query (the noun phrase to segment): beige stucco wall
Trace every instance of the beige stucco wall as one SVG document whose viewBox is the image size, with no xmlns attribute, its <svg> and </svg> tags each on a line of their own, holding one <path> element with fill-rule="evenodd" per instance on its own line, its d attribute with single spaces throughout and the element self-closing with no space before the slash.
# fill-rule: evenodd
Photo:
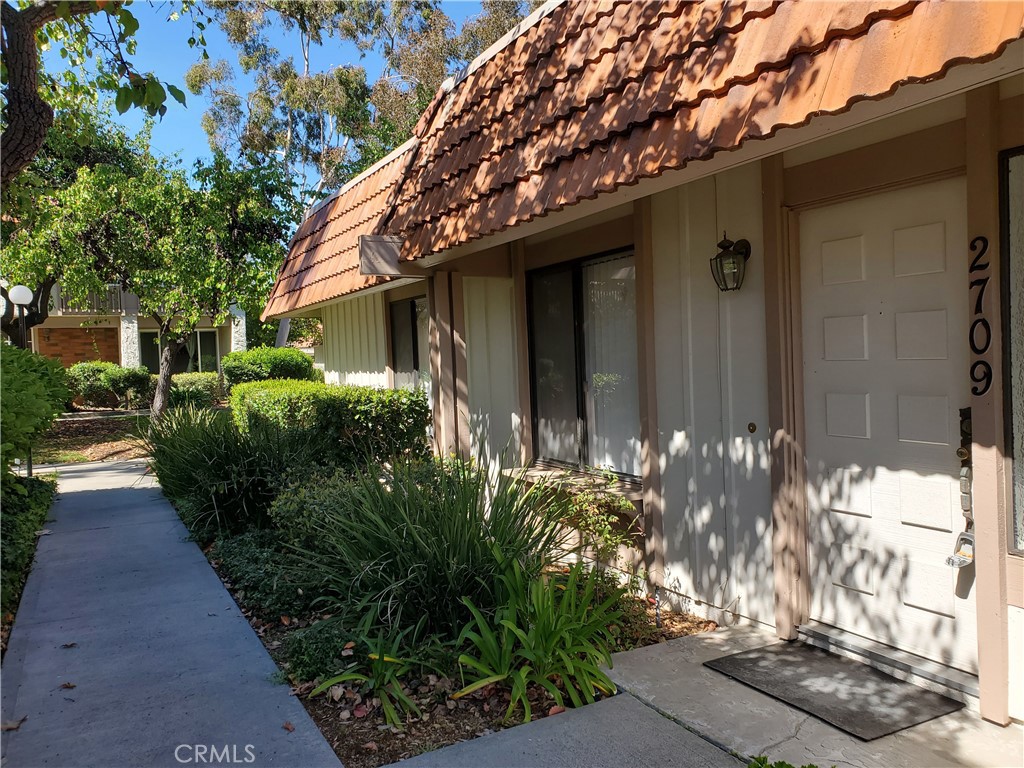
<svg viewBox="0 0 1024 768">
<path fill-rule="evenodd" d="M 385 322 L 383 294 L 375 293 L 343 300 L 326 306 L 322 311 L 322 320 L 324 328 L 324 343 L 321 350 L 326 382 L 336 384 L 354 384 L 387 387 L 387 364 Z"/>
<path fill-rule="evenodd" d="M 513 280 L 509 278 L 466 277 L 463 281 L 468 394 L 468 413 L 460 414 L 469 431 L 471 451 L 474 457 L 495 467 L 504 457 L 505 466 L 517 464 L 521 421 L 518 412 L 518 396 L 516 380 L 516 343 L 513 306 Z"/>
<path fill-rule="evenodd" d="M 666 587 L 681 595 L 688 607 L 724 622 L 742 617 L 772 625 L 774 618 L 771 541 L 771 506 L 760 182 L 759 167 L 751 164 L 656 195 L 652 202 L 654 297 L 658 423 L 662 473 Z M 720 293 L 708 267 L 724 229 L 732 239 L 748 238 L 753 249 L 741 291 Z"/>
</svg>

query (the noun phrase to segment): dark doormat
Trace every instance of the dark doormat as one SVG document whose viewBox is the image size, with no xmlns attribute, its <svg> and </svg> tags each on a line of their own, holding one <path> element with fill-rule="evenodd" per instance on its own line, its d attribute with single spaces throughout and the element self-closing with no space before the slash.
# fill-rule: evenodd
<svg viewBox="0 0 1024 768">
<path fill-rule="evenodd" d="M 799 642 L 784 642 L 707 661 L 706 666 L 816 717 L 866 742 L 962 709 L 964 704 L 895 678 L 866 665 Z"/>
</svg>

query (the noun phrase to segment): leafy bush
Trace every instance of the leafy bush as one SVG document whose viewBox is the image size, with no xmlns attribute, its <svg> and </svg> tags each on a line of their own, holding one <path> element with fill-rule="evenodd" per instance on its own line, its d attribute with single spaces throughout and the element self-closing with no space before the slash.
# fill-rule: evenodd
<svg viewBox="0 0 1024 768">
<path fill-rule="evenodd" d="M 137 408 L 148 404 L 152 398 L 152 388 L 151 375 L 147 368 L 141 366 L 132 368 L 118 366 L 111 364 L 103 364 L 111 367 L 105 367 L 100 374 L 100 382 L 117 400 L 122 407 L 129 408 Z"/>
<path fill-rule="evenodd" d="M 210 557 L 219 563 L 220 571 L 232 584 L 239 598 L 246 606 L 268 619 L 276 619 L 281 616 L 297 616 L 308 612 L 313 597 L 290 564 L 288 556 L 282 553 L 280 537 L 274 531 L 261 530 L 247 532 L 217 542 L 211 550 Z"/>
<path fill-rule="evenodd" d="M 0 480 L 0 495 L 3 511 L 0 517 L 0 612 L 5 614 L 15 610 L 27 577 L 29 568 L 33 559 L 38 539 L 36 532 L 43 528 L 56 488 L 55 480 L 47 478 L 21 478 L 5 473 Z"/>
<path fill-rule="evenodd" d="M 269 515 L 272 524 L 284 541 L 294 545 L 309 546 L 317 534 L 317 521 L 327 514 L 327 509 L 337 503 L 338 497 L 352 493 L 352 480 L 349 472 L 341 469 L 325 470 L 306 467 L 293 469 L 284 480 L 279 493 L 270 506 Z"/>
<path fill-rule="evenodd" d="M 258 428 L 242 435 L 225 412 L 187 407 L 170 410 L 158 420 L 152 422 L 145 441 L 151 457 L 150 464 L 167 496 L 176 504 L 184 521 L 197 539 L 204 540 L 267 526 L 267 512 L 286 469 L 311 462 L 316 453 L 315 445 L 293 433 L 271 428 Z"/>
<path fill-rule="evenodd" d="M 120 367 L 116 363 L 99 361 L 75 363 L 67 371 L 68 384 L 74 396 L 81 397 L 86 405 L 93 406 L 114 407 L 117 403 L 117 398 L 104 378 Z"/>
<path fill-rule="evenodd" d="M 492 612 L 505 600 L 500 578 L 514 561 L 530 576 L 534 576 L 561 551 L 567 534 L 560 522 L 565 515 L 564 498 L 542 483 L 529 486 L 521 476 L 499 475 L 493 479 L 467 463 L 454 462 L 434 466 L 425 482 L 423 470 L 403 463 L 387 476 L 364 471 L 328 495 L 310 522 L 316 546 L 298 552 L 315 576 L 320 603 L 330 613 L 356 619 L 371 615 L 374 622 L 390 628 L 406 629 L 425 616 L 425 633 L 454 639 L 471 614 L 458 599 L 465 596 L 485 612 Z"/>
<path fill-rule="evenodd" d="M 771 762 L 767 756 L 760 756 L 755 758 L 748 764 L 748 768 L 797 768 L 793 765 L 784 761 Z M 813 764 L 806 764 L 800 768 L 818 768 Z"/>
<path fill-rule="evenodd" d="M 314 380 L 314 369 L 312 357 L 296 349 L 289 347 L 259 347 L 249 350 L 232 352 L 222 357 L 221 370 L 230 388 L 239 383 L 276 379 Z"/>
<path fill-rule="evenodd" d="M 236 422 L 242 432 L 268 426 L 314 434 L 327 440 L 331 461 L 343 466 L 365 465 L 369 461 L 387 461 L 398 457 L 423 458 L 428 454 L 427 429 L 430 418 L 430 409 L 423 391 L 377 389 L 372 387 L 327 385 L 314 382 L 274 380 L 236 385 L 231 392 L 231 406 Z"/>
<path fill-rule="evenodd" d="M 577 475 L 568 474 L 560 484 L 570 500 L 570 514 L 567 523 L 579 532 L 584 544 L 590 548 L 598 561 L 607 562 L 614 560 L 621 546 L 636 546 L 639 523 L 636 507 L 626 498 L 609 490 L 617 481 L 617 477 L 609 471 L 595 477 L 587 478 L 585 482 L 580 482 Z"/>
<path fill-rule="evenodd" d="M 602 665 L 610 666 L 613 640 L 610 627 L 619 617 L 615 606 L 622 594 L 613 594 L 599 602 L 597 576 L 582 564 L 575 564 L 564 579 L 528 577 L 515 562 L 512 569 L 500 578 L 506 589 L 507 602 L 490 619 L 468 598 L 462 598 L 473 615 L 460 636 L 460 644 L 467 641 L 474 652 L 461 654 L 459 661 L 476 679 L 453 696 L 458 698 L 490 684 L 502 684 L 510 689 L 510 702 L 505 715 L 506 721 L 517 706 L 523 705 L 525 723 L 532 715 L 528 694 L 530 684 L 544 688 L 560 706 L 565 706 L 565 695 L 574 706 L 593 702 L 598 692 L 609 695 L 615 692 L 615 686 L 602 669 Z"/>
<path fill-rule="evenodd" d="M 175 408 L 190 405 L 197 408 L 211 408 L 222 395 L 220 376 L 214 372 L 194 372 L 173 375 L 170 394 L 170 406 Z"/>
<path fill-rule="evenodd" d="M 346 630 L 341 621 L 333 619 L 319 621 L 308 627 L 297 630 L 289 634 L 284 641 L 284 650 L 289 672 L 299 681 L 308 681 L 322 679 L 335 673 L 346 666 L 346 656 L 343 652 L 352 648 L 346 648 L 352 639 L 352 632 Z"/>
<path fill-rule="evenodd" d="M 24 457 L 40 434 L 48 428 L 70 398 L 64 371 L 59 362 L 16 347 L 4 345 L 0 351 L 0 458 L 0 472 L 7 472 L 15 458 Z"/>
</svg>

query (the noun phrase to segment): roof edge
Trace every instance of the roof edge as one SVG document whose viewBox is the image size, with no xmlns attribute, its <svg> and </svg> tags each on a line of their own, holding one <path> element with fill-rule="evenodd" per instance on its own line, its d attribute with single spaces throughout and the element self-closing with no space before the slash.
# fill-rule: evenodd
<svg viewBox="0 0 1024 768">
<path fill-rule="evenodd" d="M 303 220 L 307 219 L 322 208 L 383 167 L 404 154 L 419 142 L 418 137 L 414 136 L 344 184 L 325 198 L 306 210 L 303 215 Z"/>
<path fill-rule="evenodd" d="M 566 2 L 566 0 L 548 0 L 514 26 L 464 67 L 443 82 L 440 88 L 446 92 L 451 92 L 474 72 L 519 37 Z"/>
</svg>

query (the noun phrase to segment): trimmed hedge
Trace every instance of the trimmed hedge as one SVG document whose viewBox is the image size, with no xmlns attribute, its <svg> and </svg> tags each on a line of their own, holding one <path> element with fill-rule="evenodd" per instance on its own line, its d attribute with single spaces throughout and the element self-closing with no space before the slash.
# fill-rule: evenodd
<svg viewBox="0 0 1024 768">
<path fill-rule="evenodd" d="M 19 478 L 6 473 L 0 482 L 3 513 L 0 517 L 0 613 L 7 614 L 16 608 L 33 559 L 38 539 L 36 532 L 43 528 L 56 488 L 56 480 L 49 478 Z"/>
<path fill-rule="evenodd" d="M 103 378 L 120 367 L 116 363 L 99 361 L 90 361 L 73 364 L 67 371 L 68 384 L 73 395 L 81 398 L 86 405 L 110 407 L 115 406 L 117 398 Z"/>
<path fill-rule="evenodd" d="M 170 394 L 170 407 L 192 406 L 202 408 L 211 408 L 222 396 L 222 389 L 219 375 L 214 372 L 194 372 L 177 374 L 173 375 Z"/>
<path fill-rule="evenodd" d="M 427 429 L 430 419 L 430 410 L 424 393 L 420 390 L 399 389 L 395 390 L 358 386 L 335 386 L 309 381 L 271 380 L 239 384 L 233 388 L 230 400 L 235 422 L 242 433 L 273 427 L 285 431 L 300 431 L 308 434 L 311 442 L 324 441 L 333 461 L 342 466 L 353 466 L 366 461 L 386 461 L 398 458 L 422 458 L 428 454 Z"/>
<path fill-rule="evenodd" d="M 50 426 L 70 398 L 64 370 L 58 361 L 16 347 L 4 345 L 0 349 L 0 446 L 0 472 L 6 473 L 15 458 L 25 457 L 37 437 Z"/>
<path fill-rule="evenodd" d="M 229 388 L 241 383 L 276 379 L 316 380 L 312 357 L 296 349 L 288 347 L 258 347 L 250 350 L 232 352 L 224 356 L 221 362 L 222 371 Z"/>
<path fill-rule="evenodd" d="M 142 407 L 149 404 L 155 387 L 148 369 L 142 366 L 136 367 L 123 367 L 111 362 L 97 361 L 76 363 L 67 370 L 69 385 L 73 396 L 80 397 L 86 405 L 91 406 L 133 408 Z"/>
</svg>

